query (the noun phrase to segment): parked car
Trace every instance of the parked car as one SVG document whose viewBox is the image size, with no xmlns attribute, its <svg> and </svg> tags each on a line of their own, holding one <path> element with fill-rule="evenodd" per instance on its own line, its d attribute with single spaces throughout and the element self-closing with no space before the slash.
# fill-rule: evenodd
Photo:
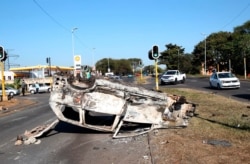
<svg viewBox="0 0 250 164">
<path fill-rule="evenodd" d="M 7 96 L 9 96 L 13 97 L 15 95 L 19 95 L 20 93 L 21 92 L 17 89 L 7 86 L 5 88 L 5 92 Z M 0 88 L 0 95 L 2 95 L 2 85 Z"/>
<path fill-rule="evenodd" d="M 238 88 L 236 89 L 240 88 L 240 81 L 233 73 L 229 72 L 215 72 L 210 76 L 209 83 L 211 88 L 223 89 L 224 88 Z"/>
<path fill-rule="evenodd" d="M 50 92 L 51 91 L 51 87 L 48 85 L 41 83 L 39 83 L 39 93 L 44 92 Z M 33 94 L 36 93 L 36 89 L 35 84 L 30 84 L 28 90 L 29 92 Z"/>
<path fill-rule="evenodd" d="M 115 75 L 110 77 L 112 79 L 118 80 L 122 80 L 120 76 Z"/>
</svg>

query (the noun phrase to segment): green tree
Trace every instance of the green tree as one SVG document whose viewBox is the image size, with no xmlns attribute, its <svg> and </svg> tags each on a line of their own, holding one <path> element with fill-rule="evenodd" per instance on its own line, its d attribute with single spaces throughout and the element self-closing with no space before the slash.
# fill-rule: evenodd
<svg viewBox="0 0 250 164">
<path fill-rule="evenodd" d="M 165 67 L 168 69 L 178 69 L 182 70 L 183 68 L 183 64 L 181 63 L 184 55 L 184 51 L 185 49 L 180 46 L 178 46 L 175 44 L 169 44 L 165 45 L 166 48 L 167 49 L 162 52 L 161 51 L 161 55 L 159 59 L 159 64 L 163 64 L 167 66 Z"/>
<path fill-rule="evenodd" d="M 222 70 L 229 69 L 227 65 L 229 60 L 229 57 L 232 56 L 230 52 L 232 49 L 229 38 L 232 34 L 228 32 L 217 32 L 219 33 L 214 33 L 205 38 L 203 41 L 198 43 L 195 47 L 193 53 L 192 52 L 193 56 L 192 64 L 196 66 L 197 67 L 193 68 L 193 72 L 197 73 L 201 71 L 202 67 L 201 69 L 202 63 L 203 65 L 206 59 L 206 68 L 211 71 L 211 69 L 218 68 L 221 70 L 224 69 Z M 205 52 L 205 47 L 206 49 L 206 55 Z"/>
<path fill-rule="evenodd" d="M 102 72 L 103 74 L 107 72 L 109 67 L 110 71 L 117 75 L 125 75 L 133 72 L 133 68 L 137 69 L 136 68 L 138 67 L 139 61 L 141 61 L 141 59 L 119 59 L 105 58 L 98 61 L 97 60 L 96 66 L 97 70 Z"/>
<path fill-rule="evenodd" d="M 246 63 L 246 69 L 248 73 L 250 70 L 250 21 L 247 21 L 247 22 L 240 26 L 235 27 L 234 30 L 233 37 L 234 35 L 233 43 L 234 47 L 234 51 L 236 55 L 234 59 L 233 60 L 238 62 L 234 62 L 235 66 L 235 70 L 234 68 L 235 73 L 240 74 L 244 74 L 244 64 Z M 245 63 L 244 62 L 245 59 Z"/>
</svg>

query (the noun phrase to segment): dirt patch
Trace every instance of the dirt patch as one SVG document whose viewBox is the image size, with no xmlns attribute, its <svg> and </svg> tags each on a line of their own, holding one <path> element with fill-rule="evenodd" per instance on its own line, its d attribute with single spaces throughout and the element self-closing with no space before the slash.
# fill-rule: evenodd
<svg viewBox="0 0 250 164">
<path fill-rule="evenodd" d="M 26 107 L 35 103 L 36 103 L 35 101 L 28 99 L 22 99 L 16 98 L 12 98 L 12 99 L 4 101 L 0 101 L 0 116 L 4 116 L 5 115 L 10 114 L 17 111 L 22 110 Z"/>
<path fill-rule="evenodd" d="M 2 109 L 3 110 L 6 108 L 11 108 L 9 107 L 17 106 L 20 102 L 18 99 L 14 98 L 12 98 L 12 99 L 4 101 L 0 101 L 0 106 Z"/>
</svg>

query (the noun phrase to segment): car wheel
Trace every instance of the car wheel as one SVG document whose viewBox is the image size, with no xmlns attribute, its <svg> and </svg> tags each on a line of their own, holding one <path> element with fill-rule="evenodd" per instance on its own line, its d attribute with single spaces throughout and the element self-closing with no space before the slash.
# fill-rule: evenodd
<svg viewBox="0 0 250 164">
<path fill-rule="evenodd" d="M 51 92 L 51 88 L 50 89 L 49 87 L 48 92 Z"/>
<path fill-rule="evenodd" d="M 13 97 L 14 95 L 13 91 L 12 93 L 11 91 L 9 94 L 10 97 Z"/>
<path fill-rule="evenodd" d="M 177 82 L 177 79 L 175 79 L 174 83 L 176 86 Z"/>
<path fill-rule="evenodd" d="M 33 90 L 31 90 L 30 93 L 33 94 L 36 92 Z"/>
<path fill-rule="evenodd" d="M 185 78 L 184 76 L 181 82 L 183 85 L 185 82 Z"/>
<path fill-rule="evenodd" d="M 217 89 L 220 90 L 221 88 L 219 82 L 217 85 Z"/>
<path fill-rule="evenodd" d="M 210 88 L 213 88 L 212 84 L 213 83 L 209 82 Z"/>
</svg>

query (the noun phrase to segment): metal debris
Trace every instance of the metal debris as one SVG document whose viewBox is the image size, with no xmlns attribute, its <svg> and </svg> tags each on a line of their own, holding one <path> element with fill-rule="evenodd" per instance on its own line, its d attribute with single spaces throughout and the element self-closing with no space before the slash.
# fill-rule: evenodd
<svg viewBox="0 0 250 164">
<path fill-rule="evenodd" d="M 232 146 L 230 142 L 225 140 L 213 140 L 209 139 L 211 140 L 203 140 L 203 142 L 204 144 L 217 145 L 225 147 L 229 147 Z"/>
<path fill-rule="evenodd" d="M 39 144 L 42 142 L 36 138 L 40 137 L 46 132 L 52 128 L 50 127 L 52 127 L 60 121 L 57 119 L 50 124 L 39 126 L 36 127 L 31 130 L 28 131 L 27 129 L 24 133 L 25 134 L 19 135 L 18 134 L 16 141 L 15 140 L 15 145 L 19 145 L 26 144 L 24 145 L 35 144 Z"/>
<path fill-rule="evenodd" d="M 77 78 L 71 75 L 55 74 L 53 77 L 53 84 L 49 102 L 50 106 L 59 120 L 85 128 L 114 133 L 113 138 L 117 138 L 134 136 L 146 133 L 154 129 L 176 127 L 186 127 L 188 124 L 188 119 L 194 115 L 196 105 L 188 102 L 184 96 L 169 95 L 165 93 L 150 90 L 129 84 L 116 81 L 111 81 L 106 79 L 96 78 L 93 76 L 89 79 L 79 78 L 79 75 Z"/>
</svg>

